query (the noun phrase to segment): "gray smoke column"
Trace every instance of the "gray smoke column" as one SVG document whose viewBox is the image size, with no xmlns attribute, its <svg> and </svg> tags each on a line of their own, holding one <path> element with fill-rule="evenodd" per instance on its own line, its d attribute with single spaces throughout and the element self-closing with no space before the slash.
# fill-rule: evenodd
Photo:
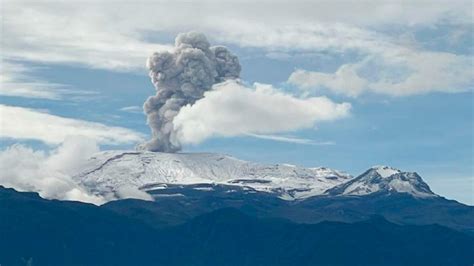
<svg viewBox="0 0 474 266">
<path fill-rule="evenodd" d="M 149 97 L 144 104 L 144 110 L 147 116 L 147 122 L 152 131 L 152 139 L 148 142 L 143 144 L 138 148 L 152 151 L 169 152 L 179 151 L 181 147 L 176 137 L 173 120 L 183 106 L 194 103 L 203 97 L 204 93 L 212 88 L 214 84 L 230 79 L 239 79 L 241 68 L 238 58 L 225 47 L 221 46 L 211 46 L 204 34 L 196 32 L 180 33 L 176 38 L 174 52 L 157 52 L 148 58 L 147 65 L 152 82 L 156 89 L 156 95 Z"/>
</svg>

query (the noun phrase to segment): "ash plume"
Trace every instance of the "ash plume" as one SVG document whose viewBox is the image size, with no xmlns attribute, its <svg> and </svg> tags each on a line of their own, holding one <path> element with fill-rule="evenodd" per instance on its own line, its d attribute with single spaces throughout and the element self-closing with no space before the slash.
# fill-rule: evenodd
<svg viewBox="0 0 474 266">
<path fill-rule="evenodd" d="M 198 100 L 202 98 L 204 93 L 211 89 L 213 85 L 227 80 L 239 78 L 241 68 L 238 58 L 225 47 L 221 46 L 211 46 L 204 34 L 196 32 L 180 33 L 176 38 L 174 52 L 157 52 L 148 58 L 147 65 L 152 82 L 156 89 L 156 95 L 149 97 L 144 104 L 144 111 L 147 116 L 147 122 L 152 131 L 152 139 L 146 143 L 142 144 L 139 148 L 151 151 L 174 152 L 181 150 L 180 142 L 176 139 L 176 132 L 173 124 L 173 120 L 183 106 L 193 104 Z"/>
</svg>

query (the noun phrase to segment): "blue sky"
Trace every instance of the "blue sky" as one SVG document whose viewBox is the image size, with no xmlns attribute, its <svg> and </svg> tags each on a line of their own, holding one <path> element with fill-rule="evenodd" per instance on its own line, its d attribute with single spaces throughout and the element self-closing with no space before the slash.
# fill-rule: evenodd
<svg viewBox="0 0 474 266">
<path fill-rule="evenodd" d="M 155 92 L 143 63 L 152 52 L 172 49 L 174 38 L 180 31 L 197 30 L 205 33 L 212 44 L 226 45 L 239 59 L 242 66 L 241 80 L 252 90 L 254 83 L 270 84 L 274 90 L 298 99 L 324 96 L 336 104 L 349 103 L 351 107 L 349 114 L 284 131 L 277 131 L 257 137 L 236 134 L 230 137 L 216 134 L 197 144 L 184 144 L 183 152 L 216 152 L 229 154 L 242 159 L 268 163 L 289 163 L 307 166 L 327 166 L 357 175 L 373 165 L 388 165 L 408 171 L 417 171 L 438 194 L 474 205 L 473 73 L 472 63 L 473 49 L 472 14 L 465 10 L 472 5 L 468 2 L 455 2 L 427 7 L 407 4 L 374 4 L 385 16 L 372 15 L 370 10 L 354 3 L 353 15 L 339 9 L 341 2 L 334 4 L 311 3 L 311 7 L 321 9 L 313 12 L 305 11 L 308 4 L 295 2 L 292 6 L 276 5 L 270 15 L 268 3 L 242 4 L 231 10 L 226 4 L 212 8 L 197 2 L 193 4 L 151 6 L 145 2 L 134 5 L 138 12 L 126 12 L 131 6 L 118 4 L 112 9 L 105 8 L 107 4 L 88 4 L 82 11 L 75 8 L 75 3 L 66 4 L 7 2 L 3 12 L 2 87 L 0 91 L 2 108 L 2 149 L 19 142 L 41 150 L 49 150 L 60 144 L 66 134 L 59 134 L 54 139 L 32 125 L 32 111 L 44 114 L 45 123 L 58 123 L 57 128 L 96 138 L 102 149 L 130 149 L 151 136 L 145 117 L 139 110 L 144 101 Z M 202 13 L 203 19 L 188 16 L 194 9 Z M 70 128 L 70 120 L 64 121 L 55 117 L 74 119 L 75 128 Z M 21 112 L 17 117 L 6 116 L 12 112 Z M 19 135 L 12 125 L 24 129 Z M 274 106 L 276 110 L 292 106 Z M 282 117 L 282 123 L 294 117 Z M 32 21 L 24 20 L 33 15 Z"/>
</svg>

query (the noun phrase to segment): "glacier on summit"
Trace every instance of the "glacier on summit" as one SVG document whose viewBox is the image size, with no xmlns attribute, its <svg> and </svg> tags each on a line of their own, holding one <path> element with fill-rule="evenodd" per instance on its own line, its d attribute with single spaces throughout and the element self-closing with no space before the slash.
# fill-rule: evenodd
<svg viewBox="0 0 474 266">
<path fill-rule="evenodd" d="M 355 177 L 343 172 L 323 167 L 307 168 L 286 164 L 260 164 L 241 160 L 227 155 L 208 153 L 168 153 L 141 151 L 105 151 L 96 154 L 89 159 L 85 167 L 73 177 L 76 182 L 90 190 L 93 194 L 101 196 L 110 195 L 120 199 L 118 192 L 123 188 L 133 188 L 145 192 L 154 190 L 165 189 L 170 185 L 189 185 L 208 184 L 208 187 L 197 187 L 193 189 L 212 191 L 212 185 L 222 185 L 239 188 L 250 193 L 260 192 L 273 194 L 282 199 L 289 200 L 303 199 L 315 196 L 361 196 L 379 192 L 392 192 L 408 193 L 416 197 L 425 197 L 436 196 L 416 173 L 403 172 L 394 168 L 379 166 L 370 169 L 360 176 Z"/>
<path fill-rule="evenodd" d="M 374 166 L 359 176 L 343 184 L 337 186 L 329 190 L 328 193 L 332 195 L 360 195 L 358 196 L 366 195 L 382 191 L 390 192 L 407 193 L 417 197 L 430 197 L 435 195 L 428 186 L 416 172 L 403 172 L 394 168 L 386 166 Z"/>
</svg>

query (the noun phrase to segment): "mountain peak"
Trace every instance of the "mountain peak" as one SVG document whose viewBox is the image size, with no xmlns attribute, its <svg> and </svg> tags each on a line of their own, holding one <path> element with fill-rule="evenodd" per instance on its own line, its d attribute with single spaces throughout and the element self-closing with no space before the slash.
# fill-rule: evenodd
<svg viewBox="0 0 474 266">
<path fill-rule="evenodd" d="M 403 171 L 399 171 L 401 170 L 389 166 L 377 165 L 378 166 L 374 166 L 370 169 L 372 169 L 378 173 L 381 177 L 386 178 L 392 176 L 392 175 L 401 173 Z"/>
<path fill-rule="evenodd" d="M 122 187 L 131 188 L 155 195 L 166 196 L 171 190 L 166 188 L 172 186 L 179 186 L 189 192 L 218 190 L 224 193 L 265 193 L 274 195 L 282 199 L 289 200 L 302 199 L 317 196 L 344 195 L 352 195 L 361 196 L 376 193 L 406 193 L 416 197 L 427 197 L 436 196 L 418 174 L 413 172 L 405 172 L 392 167 L 380 165 L 372 167 L 362 174 L 355 178 L 343 172 L 323 167 L 306 168 L 287 164 L 262 164 L 241 160 L 228 155 L 209 153 L 168 153 L 139 151 L 104 151 L 93 156 L 82 171 L 74 176 L 75 180 L 95 194 L 112 198 L 124 198 L 118 192 L 123 191 Z"/>
<path fill-rule="evenodd" d="M 387 166 L 374 166 L 359 176 L 341 185 L 339 185 L 327 191 L 328 194 L 335 195 L 358 195 L 356 196 L 366 195 L 374 193 L 404 193 L 409 194 L 415 197 L 430 197 L 437 196 L 430 189 L 429 187 L 417 173 L 413 172 L 404 172 L 395 168 Z"/>
</svg>

